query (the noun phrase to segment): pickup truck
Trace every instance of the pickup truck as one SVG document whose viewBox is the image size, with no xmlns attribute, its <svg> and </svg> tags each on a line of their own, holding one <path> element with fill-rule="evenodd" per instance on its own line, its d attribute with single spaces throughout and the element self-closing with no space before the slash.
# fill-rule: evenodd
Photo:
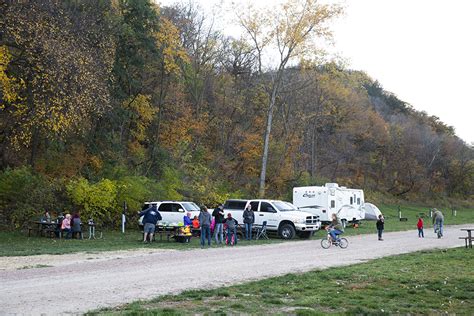
<svg viewBox="0 0 474 316">
<path fill-rule="evenodd" d="M 200 208 L 194 202 L 180 201 L 157 201 L 155 202 L 145 202 L 142 208 L 142 210 L 149 208 L 152 204 L 156 205 L 159 212 L 162 217 L 161 224 L 177 224 L 183 221 L 183 217 L 190 211 L 192 220 L 194 216 L 199 216 Z M 139 220 L 139 226 L 142 223 L 143 215 Z"/>
<path fill-rule="evenodd" d="M 230 213 L 239 223 L 243 223 L 243 211 L 249 204 L 255 214 L 255 225 L 262 225 L 265 220 L 267 223 L 267 230 L 276 232 L 282 239 L 292 239 L 296 235 L 301 238 L 310 238 L 314 232 L 320 229 L 321 225 L 318 217 L 306 212 L 299 211 L 297 207 L 288 202 L 277 200 L 265 200 L 261 199 L 251 200 L 237 200 L 233 199 L 225 201 L 224 208 L 224 213 Z"/>
</svg>

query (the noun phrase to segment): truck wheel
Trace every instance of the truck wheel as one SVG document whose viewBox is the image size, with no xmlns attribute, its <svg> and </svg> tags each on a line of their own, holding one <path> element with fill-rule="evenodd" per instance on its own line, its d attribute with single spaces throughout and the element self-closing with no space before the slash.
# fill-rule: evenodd
<svg viewBox="0 0 474 316">
<path fill-rule="evenodd" d="M 281 238 L 287 240 L 292 239 L 295 235 L 295 228 L 290 224 L 284 224 L 280 227 L 279 232 L 279 234 Z"/>
<path fill-rule="evenodd" d="M 297 235 L 299 238 L 304 239 L 308 239 L 313 235 L 313 231 L 305 231 L 301 232 L 298 232 Z"/>
</svg>

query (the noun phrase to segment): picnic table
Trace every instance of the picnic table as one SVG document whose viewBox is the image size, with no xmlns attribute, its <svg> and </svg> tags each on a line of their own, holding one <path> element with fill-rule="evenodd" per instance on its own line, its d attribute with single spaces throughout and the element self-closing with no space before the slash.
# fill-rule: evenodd
<svg viewBox="0 0 474 316">
<path fill-rule="evenodd" d="M 464 239 L 465 241 L 465 247 L 468 248 L 473 248 L 472 243 L 474 239 L 473 235 L 472 237 L 472 232 L 474 229 L 474 228 L 464 228 L 466 229 L 461 229 L 461 231 L 466 231 L 468 236 L 466 237 L 459 237 L 459 239 Z"/>
<path fill-rule="evenodd" d="M 43 234 L 46 236 L 55 236 L 55 233 L 59 230 L 60 232 L 60 229 L 59 224 L 53 221 L 32 221 L 31 224 L 28 229 L 28 237 L 32 236 L 31 235 L 31 232 L 35 231 L 37 236 L 43 236 Z"/>
<path fill-rule="evenodd" d="M 30 237 L 32 232 L 36 232 L 36 236 L 52 237 L 58 236 L 61 240 L 62 236 L 62 232 L 61 229 L 60 224 L 55 221 L 31 221 L 28 230 L 28 237 Z M 89 234 L 88 239 L 95 239 L 95 233 L 96 225 L 92 223 L 81 223 L 81 230 L 80 235 L 82 240 L 83 238 L 82 227 L 83 229 L 86 224 L 88 227 Z M 100 233 L 100 238 L 102 238 L 102 233 Z"/>
</svg>

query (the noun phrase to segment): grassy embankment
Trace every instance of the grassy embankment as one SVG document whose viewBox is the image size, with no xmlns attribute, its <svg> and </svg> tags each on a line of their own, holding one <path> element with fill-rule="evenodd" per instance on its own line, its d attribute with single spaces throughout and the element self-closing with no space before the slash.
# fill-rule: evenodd
<svg viewBox="0 0 474 316">
<path fill-rule="evenodd" d="M 460 248 L 454 249 L 421 252 L 379 259 L 366 263 L 301 274 L 292 274 L 244 284 L 211 290 L 187 291 L 179 295 L 165 296 L 148 301 L 131 303 L 115 309 L 106 309 L 90 314 L 171 315 L 212 314 L 283 314 L 308 315 L 333 313 L 342 314 L 432 314 L 444 313 L 469 315 L 474 309 L 474 275 L 472 267 L 474 252 L 469 249 Z"/>
<path fill-rule="evenodd" d="M 39 254 L 61 254 L 79 252 L 96 252 L 114 250 L 124 250 L 142 248 L 156 248 L 177 249 L 181 250 L 199 248 L 199 243 L 198 238 L 193 238 L 190 244 L 183 244 L 175 242 L 160 241 L 147 245 L 140 244 L 141 234 L 138 230 L 127 230 L 126 234 L 123 234 L 118 231 L 105 231 L 103 235 L 104 239 L 90 240 L 58 240 L 47 238 L 42 238 L 34 236 L 28 237 L 26 232 L 15 231 L 13 232 L 0 232 L 0 256 L 36 255 Z M 385 216 L 386 220 L 386 231 L 416 230 L 417 216 L 421 213 L 428 214 L 428 209 L 424 207 L 402 207 L 402 216 L 408 218 L 408 222 L 400 222 L 398 218 L 398 210 L 396 206 L 382 206 L 381 209 Z M 474 209 L 459 209 L 455 218 L 450 212 L 445 212 L 445 224 L 453 224 L 474 223 Z M 355 229 L 351 227 L 347 228 L 345 234 L 350 236 L 360 234 L 375 233 L 375 223 L 371 221 L 363 221 L 359 228 Z M 252 242 L 241 241 L 238 245 L 252 245 L 266 243 L 274 243 L 283 242 L 279 239 L 273 239 L 265 241 L 250 241 Z M 325 231 L 320 231 L 312 238 L 321 238 L 325 235 Z M 431 219 L 426 217 L 425 223 L 428 230 L 431 226 Z M 295 241 L 300 240 L 296 237 Z"/>
</svg>

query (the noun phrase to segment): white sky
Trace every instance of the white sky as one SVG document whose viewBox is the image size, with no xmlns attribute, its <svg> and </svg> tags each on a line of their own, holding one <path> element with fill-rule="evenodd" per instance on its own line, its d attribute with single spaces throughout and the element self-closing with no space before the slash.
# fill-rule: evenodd
<svg viewBox="0 0 474 316">
<path fill-rule="evenodd" d="M 334 46 L 330 51 L 348 60 L 348 68 L 365 71 L 370 76 L 380 82 L 384 89 L 393 92 L 402 100 L 412 105 L 415 109 L 425 111 L 429 114 L 437 116 L 445 123 L 455 128 L 457 134 L 468 143 L 474 143 L 474 99 L 472 95 L 474 80 L 474 1 L 468 0 L 328 0 L 323 2 L 343 3 L 346 14 L 333 23 L 334 37 Z M 224 9 L 219 9 L 215 28 L 220 29 L 219 23 L 229 28 L 228 22 L 233 14 Z M 213 6 L 227 2 L 220 0 L 193 0 L 210 13 Z M 272 0 L 254 0 L 258 6 L 269 6 L 278 1 Z M 157 0 L 165 5 L 177 2 L 176 0 Z"/>
</svg>

